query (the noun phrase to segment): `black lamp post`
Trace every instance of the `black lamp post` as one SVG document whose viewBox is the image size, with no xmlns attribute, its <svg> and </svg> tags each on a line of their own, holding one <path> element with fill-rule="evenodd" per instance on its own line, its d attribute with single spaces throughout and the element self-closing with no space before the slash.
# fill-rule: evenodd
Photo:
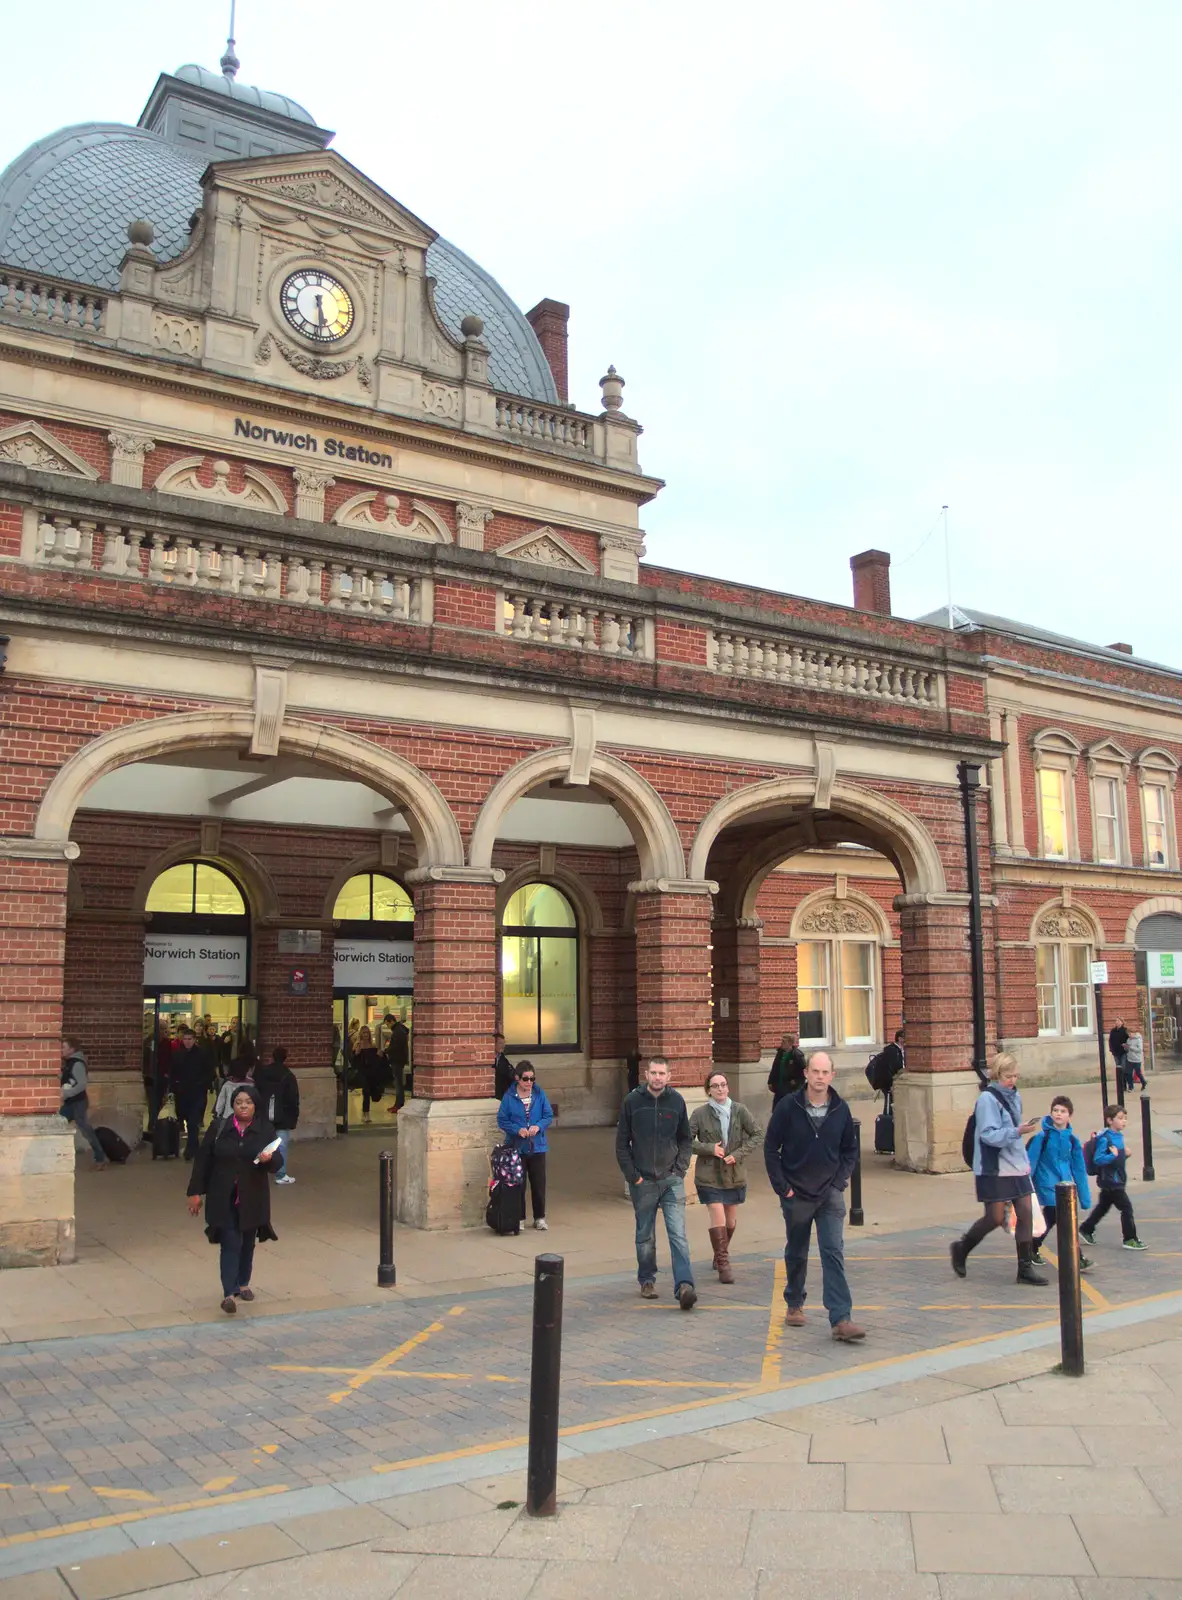
<svg viewBox="0 0 1182 1600">
<path fill-rule="evenodd" d="M 969 897 L 969 934 L 971 969 L 973 1018 L 973 1068 L 983 1084 L 987 1078 L 985 983 L 980 872 L 977 831 L 977 795 L 981 785 L 981 768 L 979 763 L 965 761 L 957 764 L 965 828 L 966 863 Z"/>
</svg>

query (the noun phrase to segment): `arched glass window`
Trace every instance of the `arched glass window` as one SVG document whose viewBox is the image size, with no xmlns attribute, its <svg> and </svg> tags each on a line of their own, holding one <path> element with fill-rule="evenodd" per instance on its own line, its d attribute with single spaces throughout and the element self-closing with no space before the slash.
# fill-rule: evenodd
<svg viewBox="0 0 1182 1600">
<path fill-rule="evenodd" d="M 245 900 L 237 885 L 223 870 L 204 862 L 188 861 L 167 869 L 154 880 L 145 903 L 145 910 L 156 914 L 242 917 L 246 915 Z"/>
<path fill-rule="evenodd" d="M 561 891 L 545 883 L 530 883 L 516 890 L 508 901 L 502 920 L 501 953 L 502 997 L 502 1026 L 509 1050 L 578 1048 L 579 1038 L 579 935 L 573 906 Z"/>
<path fill-rule="evenodd" d="M 415 913 L 412 898 L 403 886 L 387 876 L 374 873 L 362 873 L 349 878 L 338 894 L 333 911 L 334 920 L 345 922 L 413 922 Z"/>
</svg>

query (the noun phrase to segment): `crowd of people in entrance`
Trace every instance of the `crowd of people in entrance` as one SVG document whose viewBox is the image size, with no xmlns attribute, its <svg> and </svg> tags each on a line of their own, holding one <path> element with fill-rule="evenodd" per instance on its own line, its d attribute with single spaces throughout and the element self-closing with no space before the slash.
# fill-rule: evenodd
<svg viewBox="0 0 1182 1600">
<path fill-rule="evenodd" d="M 387 1010 L 380 1025 L 363 1025 L 357 1017 L 352 1018 L 343 1034 L 339 1027 L 334 1027 L 333 1055 L 334 1069 L 345 1084 L 346 1092 L 359 1089 L 362 1095 L 362 1122 L 367 1125 L 372 1122 L 371 1111 L 393 1089 L 394 1102 L 386 1108 L 388 1116 L 396 1116 L 403 1107 L 412 1076 L 409 1027 L 402 1018 Z"/>
</svg>

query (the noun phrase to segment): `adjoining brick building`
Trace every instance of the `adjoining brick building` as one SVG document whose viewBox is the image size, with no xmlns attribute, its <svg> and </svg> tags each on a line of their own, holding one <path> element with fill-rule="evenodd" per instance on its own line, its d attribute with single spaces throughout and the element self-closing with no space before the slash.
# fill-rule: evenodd
<svg viewBox="0 0 1182 1600">
<path fill-rule="evenodd" d="M 980 615 L 910 622 L 891 615 L 887 556 L 856 555 L 851 608 L 704 578 L 645 563 L 640 513 L 662 484 L 642 471 L 622 378 L 609 366 L 595 413 L 566 400 L 566 305 L 546 299 L 525 317 L 486 273 L 328 147 L 332 137 L 291 101 L 239 85 L 231 57 L 220 75 L 189 66 L 157 82 L 137 128 L 84 124 L 39 141 L 0 176 L 0 606 L 8 656 L 0 688 L 0 1200 L 0 1264 L 71 1258 L 74 1140 L 56 1115 L 61 1027 L 89 1044 L 94 1121 L 139 1127 L 145 1066 L 161 1019 L 208 1012 L 237 1039 L 287 1046 L 303 1086 L 302 1136 L 333 1136 L 342 1035 L 396 1008 L 412 1023 L 416 1095 L 398 1119 L 400 1214 L 419 1226 L 451 1226 L 479 1215 L 493 1130 L 492 1035 L 503 1024 L 513 1052 L 537 1057 L 565 1122 L 614 1121 L 629 1053 L 667 1055 L 677 1083 L 697 1091 L 713 1059 L 754 1099 L 781 1031 L 828 1044 L 851 1075 L 905 1017 L 909 1068 L 898 1102 L 898 1158 L 921 1170 L 952 1167 L 975 1082 L 966 813 L 980 860 L 985 1037 L 1017 1046 L 1030 1072 L 1071 1078 L 1096 1058 L 1087 962 L 1108 960 L 1110 1011 L 1144 1008 L 1136 950 L 1182 949 L 1175 779 L 1182 754 L 1182 674 Z M 1176 1052 L 1179 1012 L 1168 988 L 1156 994 L 1158 1065 Z"/>
</svg>

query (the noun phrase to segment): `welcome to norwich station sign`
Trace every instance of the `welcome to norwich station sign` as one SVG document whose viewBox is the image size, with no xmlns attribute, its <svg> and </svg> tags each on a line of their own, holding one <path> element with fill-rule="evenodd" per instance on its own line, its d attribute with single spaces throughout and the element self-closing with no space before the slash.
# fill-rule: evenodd
<svg viewBox="0 0 1182 1600">
<path fill-rule="evenodd" d="M 393 470 L 392 454 L 371 450 L 362 444 L 350 444 L 342 438 L 328 437 L 319 438 L 311 433 L 280 429 L 256 423 L 246 417 L 234 417 L 234 437 L 258 443 L 275 445 L 307 454 L 323 454 L 326 458 Z"/>
</svg>

